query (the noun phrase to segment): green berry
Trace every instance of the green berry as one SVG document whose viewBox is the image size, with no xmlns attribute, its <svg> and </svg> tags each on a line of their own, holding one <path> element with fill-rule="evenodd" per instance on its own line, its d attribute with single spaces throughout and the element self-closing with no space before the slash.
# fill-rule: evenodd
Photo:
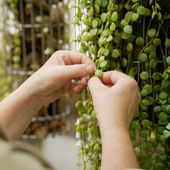
<svg viewBox="0 0 170 170">
<path fill-rule="evenodd" d="M 121 25 L 124 26 L 128 25 L 128 22 L 124 19 L 121 20 Z"/>
<path fill-rule="evenodd" d="M 148 72 L 144 71 L 142 73 L 141 71 L 140 78 L 143 80 L 148 80 L 149 78 L 150 77 Z"/>
<path fill-rule="evenodd" d="M 145 118 L 142 122 L 142 126 L 145 127 L 150 127 L 150 122 L 146 119 Z"/>
<path fill-rule="evenodd" d="M 132 43 L 128 43 L 127 46 L 127 51 L 131 52 L 133 49 L 133 44 Z"/>
<path fill-rule="evenodd" d="M 157 46 L 161 44 L 161 39 L 157 38 L 156 37 L 153 41 L 153 43 L 156 47 Z"/>
<path fill-rule="evenodd" d="M 110 31 L 115 31 L 116 29 L 116 25 L 113 21 L 112 24 L 110 26 Z"/>
<path fill-rule="evenodd" d="M 163 91 L 159 94 L 159 98 L 162 100 L 163 100 L 167 99 L 168 95 L 169 94 Z"/>
<path fill-rule="evenodd" d="M 117 58 L 121 56 L 121 54 L 120 49 L 114 49 L 112 52 L 112 56 L 113 58 Z"/>
<path fill-rule="evenodd" d="M 138 61 L 145 62 L 146 62 L 148 58 L 147 54 L 145 53 L 141 53 L 138 58 L 140 60 Z"/>
<path fill-rule="evenodd" d="M 170 56 L 166 57 L 166 62 L 169 66 L 170 64 Z"/>
<path fill-rule="evenodd" d="M 99 70 L 98 69 L 95 73 L 96 76 L 99 77 L 103 77 L 103 71 Z"/>
<path fill-rule="evenodd" d="M 168 120 L 168 116 L 165 112 L 161 112 L 159 115 L 159 120 L 162 122 L 166 122 Z"/>
<path fill-rule="evenodd" d="M 123 29 L 125 33 L 130 34 L 132 34 L 133 30 L 132 26 L 130 25 L 126 25 Z"/>
<path fill-rule="evenodd" d="M 103 13 L 102 12 L 101 17 L 102 22 L 106 22 L 107 18 L 107 13 Z"/>
<path fill-rule="evenodd" d="M 137 13 L 133 13 L 131 17 L 131 20 L 134 22 L 138 20 L 139 18 L 139 14 Z"/>
<path fill-rule="evenodd" d="M 136 40 L 136 45 L 141 46 L 145 45 L 143 44 L 145 43 L 143 38 L 142 37 L 138 37 Z"/>
<path fill-rule="evenodd" d="M 118 13 L 116 11 L 112 13 L 111 19 L 114 23 L 115 22 L 118 20 Z"/>
<path fill-rule="evenodd" d="M 155 36 L 156 34 L 156 29 L 154 28 L 152 28 L 148 30 L 147 35 L 151 38 Z"/>
</svg>

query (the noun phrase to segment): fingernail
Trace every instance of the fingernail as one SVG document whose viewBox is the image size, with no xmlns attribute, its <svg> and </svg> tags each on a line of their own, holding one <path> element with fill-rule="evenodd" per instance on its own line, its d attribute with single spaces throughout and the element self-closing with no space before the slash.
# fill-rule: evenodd
<svg viewBox="0 0 170 170">
<path fill-rule="evenodd" d="M 89 65 L 86 65 L 86 69 L 88 73 L 93 73 L 94 71 L 94 70 L 93 66 Z"/>
</svg>

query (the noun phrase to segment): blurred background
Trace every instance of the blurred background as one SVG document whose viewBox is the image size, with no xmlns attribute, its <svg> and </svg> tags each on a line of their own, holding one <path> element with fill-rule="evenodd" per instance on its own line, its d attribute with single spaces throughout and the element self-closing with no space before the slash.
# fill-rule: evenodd
<svg viewBox="0 0 170 170">
<path fill-rule="evenodd" d="M 51 55 L 54 51 L 64 49 L 76 49 L 70 42 L 74 34 L 74 28 L 71 23 L 74 12 L 69 6 L 69 0 L 4 0 L 0 0 L 0 79 L 0 101 L 14 90 L 25 80 L 41 67 Z M 30 125 L 23 134 L 22 139 L 27 142 L 41 149 L 45 156 L 57 169 L 68 170 L 76 170 L 77 156 L 76 157 L 77 151 L 74 127 L 76 116 L 76 112 L 74 106 L 75 101 L 77 97 L 75 96 L 66 96 L 49 105 L 48 107 L 41 110 L 36 117 L 34 117 Z"/>
</svg>

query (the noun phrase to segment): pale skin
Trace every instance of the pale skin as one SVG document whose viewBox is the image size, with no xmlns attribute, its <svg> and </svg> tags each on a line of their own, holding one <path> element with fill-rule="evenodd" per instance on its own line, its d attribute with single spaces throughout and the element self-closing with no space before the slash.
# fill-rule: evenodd
<svg viewBox="0 0 170 170">
<path fill-rule="evenodd" d="M 68 93 L 79 93 L 88 83 L 92 96 L 94 105 L 99 123 L 102 139 L 102 161 L 101 170 L 116 170 L 128 168 L 138 168 L 138 165 L 135 154 L 132 147 L 128 131 L 131 121 L 138 109 L 138 105 L 140 100 L 140 96 L 138 90 L 138 86 L 135 80 L 122 73 L 114 71 L 104 73 L 104 77 L 100 79 L 96 77 L 89 78 L 95 71 L 95 66 L 92 60 L 83 54 L 69 51 L 58 51 L 52 55 L 52 56 L 45 64 L 42 68 L 35 73 L 10 95 L 0 103 L 0 125 L 10 140 L 18 139 L 29 124 L 31 120 L 41 108 L 45 106 Z M 73 84 L 71 80 L 77 79 L 81 79 L 81 84 Z"/>
</svg>

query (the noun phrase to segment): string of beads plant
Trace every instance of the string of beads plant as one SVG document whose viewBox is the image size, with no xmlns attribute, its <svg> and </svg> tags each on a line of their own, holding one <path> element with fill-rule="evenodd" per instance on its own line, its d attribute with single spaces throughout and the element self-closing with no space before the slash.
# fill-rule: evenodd
<svg viewBox="0 0 170 170">
<path fill-rule="evenodd" d="M 141 167 L 150 170 L 166 170 L 170 169 L 170 30 L 170 2 L 167 0 L 163 1 L 159 0 L 88 0 L 74 0 L 73 4 L 76 12 L 74 21 L 76 28 L 82 32 L 76 37 L 75 41 L 80 43 L 80 51 L 89 55 L 96 64 L 97 70 L 96 75 L 102 77 L 102 72 L 110 70 L 116 70 L 121 71 L 136 79 L 139 84 L 142 98 L 139 111 L 131 125 L 130 133 L 134 148 Z M 77 135 L 81 148 L 79 153 L 80 159 L 79 167 L 83 170 L 99 170 L 101 163 L 101 140 L 96 115 L 90 95 L 89 90 L 85 89 L 82 94 L 79 101 L 77 101 L 76 106 L 78 113 L 78 118 L 76 124 Z"/>
</svg>

